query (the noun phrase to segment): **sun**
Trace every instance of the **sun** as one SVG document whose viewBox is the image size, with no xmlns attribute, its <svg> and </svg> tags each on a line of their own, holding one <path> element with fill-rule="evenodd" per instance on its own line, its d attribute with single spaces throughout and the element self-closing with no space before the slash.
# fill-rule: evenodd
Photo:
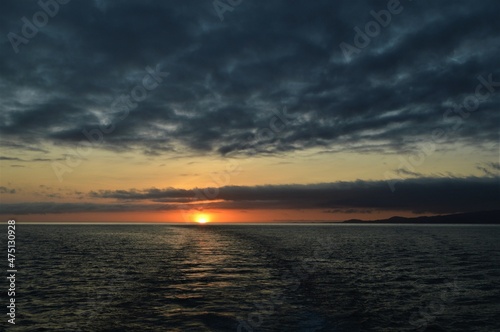
<svg viewBox="0 0 500 332">
<path fill-rule="evenodd" d="M 196 214 L 194 219 L 196 223 L 203 224 L 208 223 L 210 221 L 210 217 L 206 214 L 200 213 L 198 214 Z"/>
</svg>

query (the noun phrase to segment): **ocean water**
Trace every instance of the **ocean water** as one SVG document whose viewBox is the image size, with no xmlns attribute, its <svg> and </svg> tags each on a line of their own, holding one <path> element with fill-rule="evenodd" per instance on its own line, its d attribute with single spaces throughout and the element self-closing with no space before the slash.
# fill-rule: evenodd
<svg viewBox="0 0 500 332">
<path fill-rule="evenodd" d="M 500 331 L 500 226 L 380 225 L 214 225 L 192 226 L 152 225 L 25 225 L 19 224 L 16 231 L 17 259 L 16 299 L 17 307 L 16 325 L 7 327 L 11 331 L 341 331 Z"/>
</svg>

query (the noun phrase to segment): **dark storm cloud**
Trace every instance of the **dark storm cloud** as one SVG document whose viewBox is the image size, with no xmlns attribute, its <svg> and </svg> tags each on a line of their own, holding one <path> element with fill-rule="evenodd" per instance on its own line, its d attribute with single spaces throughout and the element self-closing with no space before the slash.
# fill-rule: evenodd
<svg viewBox="0 0 500 332">
<path fill-rule="evenodd" d="M 51 159 L 49 158 L 41 158 L 23 159 L 15 157 L 0 156 L 0 160 L 10 161 L 29 162 L 46 162 L 60 160 L 58 161 L 65 160 L 62 158 Z"/>
<path fill-rule="evenodd" d="M 150 188 L 152 189 L 142 190 L 133 189 L 131 190 L 105 190 L 97 192 L 92 191 L 90 194 L 91 197 L 106 198 L 123 199 L 127 200 L 160 199 L 167 199 L 192 198 L 194 193 L 192 190 L 188 190 L 171 188 L 164 189 Z"/>
<path fill-rule="evenodd" d="M 0 156 L 0 160 L 15 161 L 24 161 L 21 159 L 16 157 L 12 157 Z"/>
<path fill-rule="evenodd" d="M 15 53 L 7 36 L 8 31 L 22 35 L 23 16 L 31 20 L 34 13 L 41 10 L 37 2 L 6 1 L 0 14 L 0 48 L 0 96 L 2 100 L 0 126 L 3 146 L 18 149 L 43 149 L 45 143 L 71 146 L 86 139 L 82 131 L 113 123 L 116 130 L 104 135 L 104 143 L 98 147 L 118 151 L 137 149 L 153 157 L 173 151 L 228 154 L 272 154 L 317 147 L 333 152 L 344 150 L 381 153 L 411 151 L 417 141 L 428 140 L 434 128 L 447 128 L 457 122 L 462 122 L 460 132 L 448 139 L 466 144 L 490 146 L 498 140 L 500 73 L 498 65 L 500 20 L 498 1 L 401 1 L 402 11 L 364 48 L 347 62 L 339 45 L 344 42 L 353 45 L 357 26 L 362 30 L 373 18 L 369 12 L 387 9 L 387 2 L 351 1 L 334 1 L 292 2 L 283 0 L 264 3 L 245 1 L 224 15 L 224 22 L 220 21 L 210 1 L 94 1 L 73 1 L 60 6 L 58 13 L 26 44 L 19 45 L 19 53 Z M 111 106 L 119 96 L 130 93 L 143 79 L 147 66 L 158 66 L 169 75 L 121 121 Z M 479 76 L 494 83 L 480 89 L 483 96 L 474 111 L 465 118 L 463 106 L 447 120 L 442 117 L 454 105 L 461 105 L 466 97 L 475 96 Z M 274 110 L 280 110 L 286 105 L 291 120 L 277 133 L 260 135 L 264 129 L 269 129 Z"/>
<path fill-rule="evenodd" d="M 306 185 L 274 185 L 247 187 L 231 186 L 219 188 L 204 188 L 189 190 L 171 188 L 161 189 L 154 188 L 142 190 L 105 190 L 92 192 L 87 196 L 96 199 L 117 199 L 119 203 L 66 203 L 40 202 L 1 204 L 0 210 L 12 214 L 102 212 L 152 211 L 186 209 L 199 207 L 208 208 L 248 210 L 246 209 L 319 209 L 332 213 L 366 213 L 377 210 L 387 210 L 410 211 L 418 213 L 447 213 L 499 209 L 500 180 L 498 177 L 472 178 L 427 178 L 402 180 L 396 184 L 396 191 L 392 192 L 385 181 L 362 181 L 329 183 Z M 203 203 L 200 199 L 207 199 Z M 11 191 L 5 188 L 4 192 Z"/>
<path fill-rule="evenodd" d="M 165 189 L 125 190 L 106 190 L 89 193 L 94 198 L 112 198 L 120 200 L 162 202 L 175 205 L 182 202 L 196 202 L 200 200 L 212 200 L 206 203 L 207 207 L 229 209 L 323 209 L 327 210 L 340 209 L 349 211 L 360 210 L 407 210 L 417 212 L 442 213 L 463 212 L 494 209 L 500 207 L 500 183 L 498 177 L 479 178 L 471 177 L 469 178 L 424 178 L 403 180 L 395 184 L 396 191 L 392 192 L 386 181 L 362 181 L 329 183 L 306 185 L 275 185 L 248 187 L 230 186 L 219 188 L 204 188 L 189 190 L 170 188 Z"/>
<path fill-rule="evenodd" d="M 11 215 L 42 214 L 78 213 L 89 212 L 129 212 L 142 211 L 149 212 L 170 210 L 173 207 L 162 204 L 137 204 L 133 205 L 127 204 L 105 204 L 83 203 L 66 203 L 44 202 L 32 202 L 28 203 L 16 203 L 0 204 L 0 212 L 7 213 Z"/>
</svg>

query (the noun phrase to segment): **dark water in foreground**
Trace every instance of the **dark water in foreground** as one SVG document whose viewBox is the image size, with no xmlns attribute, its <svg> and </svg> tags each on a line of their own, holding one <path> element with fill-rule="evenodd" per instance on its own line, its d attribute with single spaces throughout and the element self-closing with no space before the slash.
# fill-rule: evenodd
<svg viewBox="0 0 500 332">
<path fill-rule="evenodd" d="M 500 331 L 500 226 L 302 225 L 176 226 L 158 225 L 17 225 L 18 270 L 16 299 L 17 313 L 15 331 L 350 331 Z"/>
</svg>

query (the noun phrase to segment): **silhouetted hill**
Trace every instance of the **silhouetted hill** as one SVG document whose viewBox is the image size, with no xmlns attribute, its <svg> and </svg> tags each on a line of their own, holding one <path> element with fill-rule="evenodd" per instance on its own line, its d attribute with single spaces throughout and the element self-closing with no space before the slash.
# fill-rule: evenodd
<svg viewBox="0 0 500 332">
<path fill-rule="evenodd" d="M 411 223 L 434 224 L 500 224 L 500 210 L 495 210 L 491 211 L 487 211 L 463 213 L 433 216 L 426 216 L 411 218 L 396 216 L 386 219 L 367 221 L 353 219 L 344 221 L 343 223 Z"/>
</svg>

